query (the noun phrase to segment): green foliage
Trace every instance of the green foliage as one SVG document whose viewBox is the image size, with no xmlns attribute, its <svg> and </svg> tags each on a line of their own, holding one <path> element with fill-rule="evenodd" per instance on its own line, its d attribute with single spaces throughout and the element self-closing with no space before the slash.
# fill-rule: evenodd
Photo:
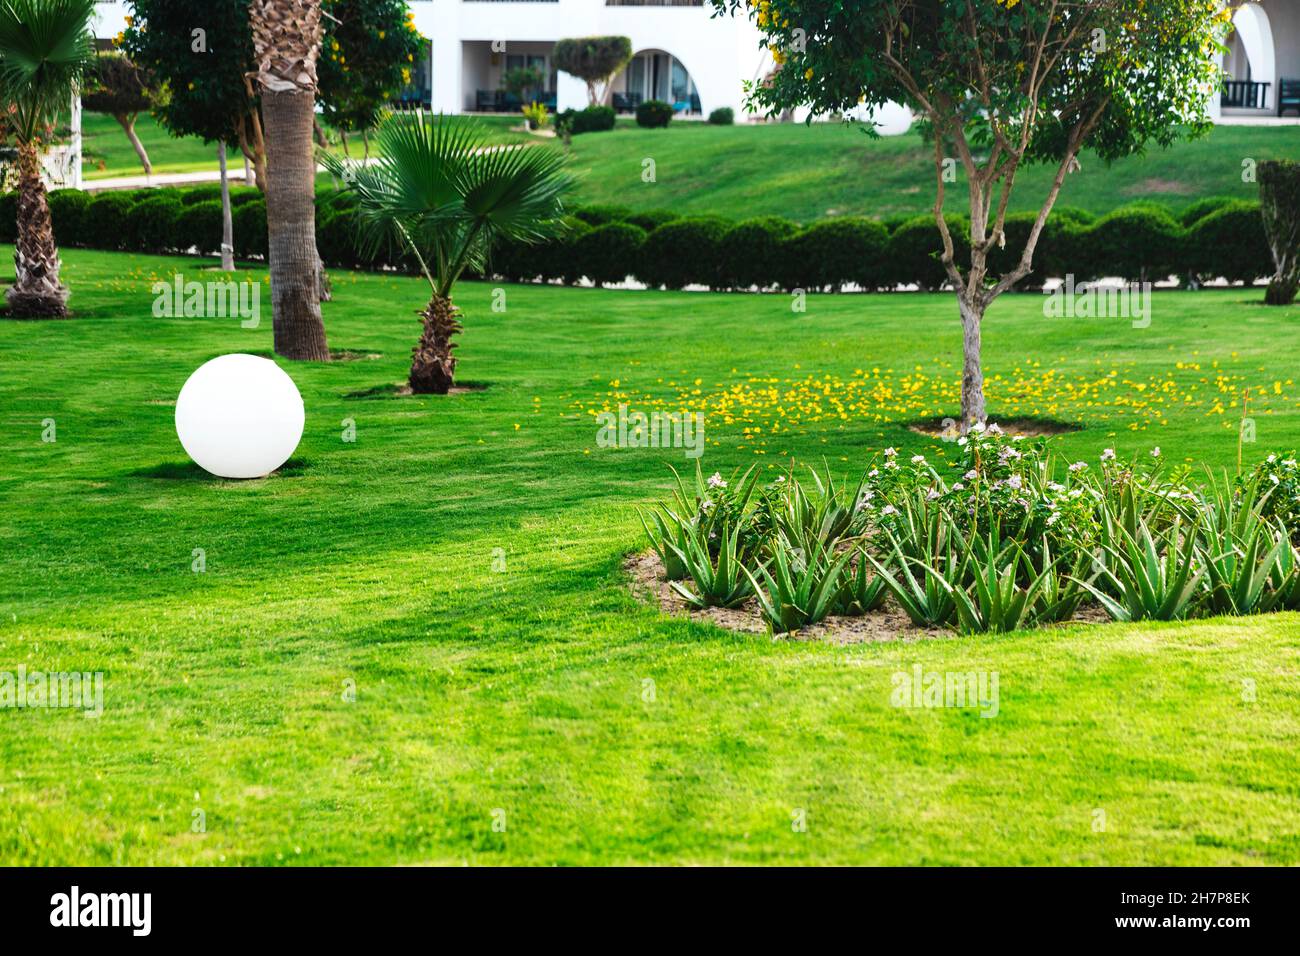
<svg viewBox="0 0 1300 956">
<path fill-rule="evenodd" d="M 621 222 L 612 222 L 594 228 L 579 239 L 574 246 L 575 255 L 583 265 L 586 277 L 598 285 L 622 283 L 632 272 L 646 239 L 646 233 L 637 226 Z"/>
<path fill-rule="evenodd" d="M 16 216 L 17 210 L 17 192 L 8 192 L 0 195 L 0 242 L 11 243 L 16 242 L 17 232 Z M 50 195 L 55 195 L 62 190 Z"/>
<path fill-rule="evenodd" d="M 120 46 L 135 64 L 149 71 L 169 91 L 167 101 L 155 105 L 154 114 L 174 136 L 196 136 L 207 142 L 224 141 L 231 145 L 251 141 L 251 124 L 258 108 L 258 99 L 250 94 L 245 75 L 256 70 L 248 13 L 249 0 L 126 0 L 133 17 L 121 37 Z"/>
<path fill-rule="evenodd" d="M 758 601 L 764 619 L 773 631 L 781 633 L 795 630 L 824 620 L 839 599 L 842 578 L 852 554 L 847 551 L 837 557 L 823 542 L 814 540 L 808 549 L 791 547 L 787 541 L 775 548 L 770 562 L 759 567 L 757 576 L 744 567 L 744 572 Z"/>
<path fill-rule="evenodd" d="M 1134 204 L 1114 211 L 1103 217 L 1089 230 L 1087 272 L 1090 277 L 1117 276 L 1129 280 L 1160 281 L 1179 270 L 1182 247 L 1182 231 L 1177 222 L 1161 207 Z"/>
<path fill-rule="evenodd" d="M 49 193 L 48 202 L 55 236 L 61 243 L 83 245 L 83 218 L 87 207 L 93 198 L 92 194 L 77 189 L 60 189 Z M 5 197 L 0 197 L 0 226 L 7 221 L 4 207 Z"/>
<path fill-rule="evenodd" d="M 595 105 L 603 99 L 602 84 L 607 85 L 609 80 L 630 61 L 633 51 L 630 38 L 623 36 L 592 36 L 588 37 L 559 39 L 553 47 L 552 58 L 556 68 L 583 80 L 587 84 L 590 104 Z"/>
<path fill-rule="evenodd" d="M 727 224 L 724 220 L 708 217 L 678 219 L 660 226 L 647 236 L 642 257 L 635 270 L 636 277 L 648 285 L 678 290 L 690 284 L 714 285 L 719 281 L 718 268 L 723 240 L 727 230 Z"/>
<path fill-rule="evenodd" d="M 740 528 L 728 529 L 724 524 L 716 531 L 707 530 L 702 526 L 693 526 L 685 540 L 687 546 L 683 549 L 670 542 L 666 544 L 684 566 L 690 585 L 680 581 L 671 581 L 671 587 L 692 606 L 699 608 L 714 606 L 728 608 L 737 606 L 751 594 L 751 581 L 740 560 L 737 548 Z"/>
<path fill-rule="evenodd" d="M 836 292 L 845 282 L 852 282 L 865 289 L 874 289 L 884 284 L 888 277 L 884 262 L 891 238 L 883 225 L 870 219 L 845 217 L 825 220 L 784 239 L 781 243 L 779 255 L 782 265 L 778 273 L 784 277 L 786 287 L 810 290 L 830 289 Z"/>
<path fill-rule="evenodd" d="M 380 158 L 376 164 L 356 168 L 326 153 L 322 158 L 327 168 L 358 197 L 359 250 L 372 255 L 387 243 L 397 245 L 414 256 L 436 294 L 446 296 L 465 269 L 484 270 L 489 252 L 498 242 L 538 243 L 555 233 L 562 212 L 561 199 L 572 183 L 561 171 L 563 156 L 555 151 L 526 148 L 484 149 L 482 128 L 477 124 L 439 115 L 430 122 L 421 116 L 393 116 L 379 131 Z"/>
<path fill-rule="evenodd" d="M 646 100 L 636 106 L 635 115 L 637 125 L 644 128 L 666 128 L 672 120 L 674 112 L 672 105 L 658 100 Z"/>
<path fill-rule="evenodd" d="M 82 94 L 82 105 L 85 110 L 116 116 L 132 116 L 150 109 L 165 96 L 155 80 L 148 71 L 139 69 L 130 59 L 118 52 L 105 52 L 98 55 L 86 79 L 86 89 Z"/>
<path fill-rule="evenodd" d="M 927 290 L 937 289 L 949 280 L 940 259 L 943 249 L 940 233 L 933 216 L 914 217 L 898 227 L 889 237 L 887 260 L 887 281 L 889 285 L 915 283 L 921 288 Z M 969 239 L 969 227 L 965 220 L 955 216 L 947 216 L 947 223 L 953 241 L 956 261 L 960 263 L 968 255 Z"/>
<path fill-rule="evenodd" d="M 111 191 L 96 195 L 86 206 L 81 225 L 82 232 L 81 241 L 88 247 L 113 250 L 124 248 L 127 236 L 122 226 L 134 201 L 131 195 L 124 192 Z"/>
<path fill-rule="evenodd" d="M 724 126 L 734 124 L 734 110 L 730 107 L 721 107 L 711 111 L 708 117 L 708 123 L 712 125 L 720 125 Z"/>
<path fill-rule="evenodd" d="M 594 227 L 604 225 L 609 223 L 626 221 L 631 214 L 630 208 L 619 205 L 599 205 L 582 206 L 573 209 L 571 214 L 581 220 Z"/>
<path fill-rule="evenodd" d="M 161 192 L 159 194 L 136 203 L 130 207 L 125 224 L 127 248 L 153 252 L 165 252 L 177 245 L 177 227 L 183 208 L 174 196 Z"/>
<path fill-rule="evenodd" d="M 521 100 L 531 100 L 545 84 L 545 75 L 540 67 L 533 66 L 522 66 L 507 70 L 502 77 L 503 87 Z"/>
<path fill-rule="evenodd" d="M 8 0 L 0 5 L 0 102 L 8 105 L 3 124 L 19 143 L 32 143 L 54 125 L 60 112 L 66 110 L 73 91 L 94 63 L 94 38 L 91 28 L 95 0 Z"/>
<path fill-rule="evenodd" d="M 590 105 L 582 110 L 567 109 L 557 115 L 556 124 L 557 129 L 564 129 L 573 135 L 594 132 L 608 131 L 614 128 L 617 114 L 611 106 Z"/>
<path fill-rule="evenodd" d="M 642 229 L 648 233 L 664 224 L 681 218 L 681 214 L 673 210 L 659 209 L 632 213 L 623 217 L 623 220 Z"/>
<path fill-rule="evenodd" d="M 1272 305 L 1287 305 L 1294 301 L 1300 286 L 1300 164 L 1289 160 L 1260 162 L 1258 169 L 1261 206 L 1266 236 L 1275 266 L 1275 273 L 1270 281 L 1265 301 Z"/>
<path fill-rule="evenodd" d="M 797 224 L 779 217 L 768 216 L 744 220 L 728 229 L 722 239 L 720 264 L 722 284 L 727 287 L 745 289 L 756 287 L 761 290 L 782 282 L 787 274 L 783 242 L 799 230 Z"/>
<path fill-rule="evenodd" d="M 232 225 L 235 254 L 242 258 L 255 257 L 265 259 L 268 254 L 268 232 L 265 202 L 259 198 L 239 204 L 232 209 Z M 347 263 L 334 258 L 327 258 L 324 250 L 318 250 L 325 263 L 343 265 Z M 349 230 L 345 237 L 348 248 L 355 247 Z M 339 241 L 335 248 L 341 247 L 343 243 Z"/>
<path fill-rule="evenodd" d="M 1195 201 L 1183 209 L 1178 216 L 1179 223 L 1185 228 L 1190 228 L 1206 216 L 1238 201 L 1232 197 L 1224 196 L 1210 196 Z"/>
<path fill-rule="evenodd" d="M 1233 200 L 1202 216 L 1187 229 L 1183 242 L 1186 271 L 1192 271 L 1203 279 L 1222 278 L 1235 282 L 1253 283 L 1256 279 L 1272 274 L 1272 259 L 1258 202 Z"/>
<path fill-rule="evenodd" d="M 368 130 L 377 126 L 387 104 L 396 99 L 403 88 L 410 85 L 414 66 L 423 49 L 423 39 L 409 18 L 406 0 L 325 0 L 321 52 L 318 62 L 318 101 L 324 118 L 331 127 L 347 132 Z"/>
</svg>

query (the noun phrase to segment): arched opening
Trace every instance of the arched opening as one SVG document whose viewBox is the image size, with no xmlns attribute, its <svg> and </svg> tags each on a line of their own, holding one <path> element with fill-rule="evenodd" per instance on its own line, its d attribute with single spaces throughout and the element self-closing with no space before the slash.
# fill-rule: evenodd
<svg viewBox="0 0 1300 956">
<path fill-rule="evenodd" d="M 1275 92 L 1273 88 L 1276 73 L 1275 44 L 1267 12 L 1258 3 L 1246 3 L 1233 16 L 1234 29 L 1228 40 L 1224 63 L 1225 80 L 1221 104 L 1224 108 L 1253 109 L 1263 110 L 1271 108 Z"/>
<path fill-rule="evenodd" d="M 701 114 L 701 101 L 693 78 L 683 63 L 671 54 L 661 50 L 650 49 L 636 53 L 621 74 L 615 78 L 612 87 L 612 104 L 619 112 L 632 112 L 640 103 L 650 100 L 659 100 L 671 104 L 677 113 L 687 115 Z"/>
</svg>

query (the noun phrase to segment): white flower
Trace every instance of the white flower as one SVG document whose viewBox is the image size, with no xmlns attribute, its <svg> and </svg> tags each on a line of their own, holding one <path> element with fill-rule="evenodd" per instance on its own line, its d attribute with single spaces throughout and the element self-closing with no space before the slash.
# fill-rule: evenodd
<svg viewBox="0 0 1300 956">
<path fill-rule="evenodd" d="M 785 483 L 785 476 L 777 476 L 774 483 Z"/>
<path fill-rule="evenodd" d="M 995 423 L 988 425 L 988 433 L 992 435 L 998 435 L 1003 434 L 1003 430 Z"/>
<path fill-rule="evenodd" d="M 891 515 L 897 513 L 897 509 L 891 505 L 886 505 L 881 511 L 881 515 Z"/>
<path fill-rule="evenodd" d="M 926 460 L 923 455 L 919 454 L 912 457 L 911 460 L 912 463 L 918 465 L 925 464 Z"/>
<path fill-rule="evenodd" d="M 886 458 L 891 458 L 897 456 L 897 450 L 893 447 L 887 447 L 883 453 Z"/>
<path fill-rule="evenodd" d="M 977 434 L 981 434 L 986 431 L 986 426 L 980 422 L 975 422 L 969 430 Z"/>
<path fill-rule="evenodd" d="M 1297 466 L 1297 461 L 1294 459 L 1287 459 L 1282 462 L 1282 464 L 1289 469 L 1295 469 Z"/>
<path fill-rule="evenodd" d="M 927 494 L 927 500 L 933 501 L 941 497 L 940 493 L 935 489 L 931 489 Z"/>
<path fill-rule="evenodd" d="M 1054 513 L 1047 519 L 1046 523 L 1048 526 L 1052 526 L 1059 520 L 1060 516 L 1058 513 Z"/>
<path fill-rule="evenodd" d="M 1055 482 L 1051 482 L 1048 486 L 1051 491 L 1059 493 L 1066 490 L 1065 486 Z"/>
<path fill-rule="evenodd" d="M 977 473 L 974 469 L 970 469 L 963 477 L 972 481 L 977 479 Z"/>
<path fill-rule="evenodd" d="M 1271 464 L 1275 462 L 1277 458 L 1276 454 L 1271 454 L 1266 458 L 1267 463 Z"/>
<path fill-rule="evenodd" d="M 873 468 L 869 473 L 869 477 L 875 478 L 879 476 L 879 471 L 877 468 Z"/>
<path fill-rule="evenodd" d="M 1008 487 L 1012 488 L 1014 490 L 1019 490 L 1022 486 L 1022 479 L 1017 475 L 1013 475 L 1008 478 L 1006 483 Z"/>
<path fill-rule="evenodd" d="M 964 436 L 957 439 L 957 444 L 960 446 L 964 446 L 968 443 L 968 439 Z"/>
<path fill-rule="evenodd" d="M 955 491 L 960 491 L 964 489 L 964 484 L 960 482 L 953 483 L 952 490 Z"/>
<path fill-rule="evenodd" d="M 1081 472 L 1089 467 L 1087 462 L 1079 461 L 1070 465 L 1068 469 L 1070 472 L 1075 473 Z"/>
<path fill-rule="evenodd" d="M 1157 446 L 1152 449 L 1150 453 L 1151 457 L 1156 458 L 1160 458 L 1161 452 L 1159 446 Z"/>
<path fill-rule="evenodd" d="M 896 470 L 900 467 L 895 460 L 891 459 L 886 461 L 884 467 L 891 470 Z"/>
<path fill-rule="evenodd" d="M 1116 454 L 1113 448 L 1104 449 L 1099 459 L 1103 462 L 1116 459 Z"/>
<path fill-rule="evenodd" d="M 719 472 L 716 472 L 706 480 L 709 488 L 727 488 L 727 483 L 721 476 Z"/>
<path fill-rule="evenodd" d="M 714 502 L 706 498 L 701 504 L 701 509 L 703 512 L 707 512 L 714 506 Z"/>
</svg>

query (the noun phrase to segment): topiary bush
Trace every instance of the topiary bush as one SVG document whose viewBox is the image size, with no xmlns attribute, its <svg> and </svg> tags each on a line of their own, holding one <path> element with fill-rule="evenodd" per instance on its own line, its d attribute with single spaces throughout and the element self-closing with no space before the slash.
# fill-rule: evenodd
<svg viewBox="0 0 1300 956">
<path fill-rule="evenodd" d="M 798 232 L 798 225 L 790 220 L 774 216 L 765 216 L 745 220 L 729 228 L 723 237 L 719 267 L 721 283 L 726 287 L 745 289 L 756 287 L 761 290 L 783 281 L 782 260 L 782 242 Z"/>
<path fill-rule="evenodd" d="M 662 225 L 648 235 L 635 273 L 636 278 L 650 286 L 677 289 L 693 284 L 715 287 L 722 285 L 718 267 L 724 237 L 730 225 L 726 220 L 714 217 L 684 218 Z"/>
<path fill-rule="evenodd" d="M 1104 216 L 1088 229 L 1086 245 L 1086 270 L 1091 278 L 1116 276 L 1131 281 L 1160 281 L 1180 270 L 1184 238 L 1182 229 L 1166 210 L 1152 204 L 1141 203 L 1119 208 Z"/>
<path fill-rule="evenodd" d="M 682 218 L 680 213 L 665 209 L 659 209 L 629 214 L 623 221 L 639 227 L 648 233 L 666 223 Z"/>
<path fill-rule="evenodd" d="M 638 227 L 622 222 L 612 222 L 593 228 L 580 236 L 573 244 L 573 251 L 587 278 L 597 285 L 617 284 L 623 282 L 633 271 L 647 238 L 646 232 Z"/>
<path fill-rule="evenodd" d="M 734 125 L 734 110 L 729 107 L 722 107 L 714 110 L 708 115 L 708 123 L 712 125 Z"/>
<path fill-rule="evenodd" d="M 175 196 L 161 193 L 131 205 L 124 226 L 127 236 L 125 242 L 126 248 L 156 253 L 165 252 L 175 247 L 178 225 L 183 207 Z"/>
<path fill-rule="evenodd" d="M 1223 278 L 1229 281 L 1250 283 L 1273 273 L 1273 263 L 1258 202 L 1234 200 L 1199 219 L 1186 231 L 1183 243 L 1184 259 L 1187 269 L 1203 279 Z"/>
<path fill-rule="evenodd" d="M 232 210 L 232 223 L 234 238 L 235 255 L 241 258 L 266 258 L 268 241 L 266 210 L 265 203 L 261 200 L 242 204 Z"/>
<path fill-rule="evenodd" d="M 548 281 L 560 279 L 571 285 L 581 279 L 585 274 L 575 254 L 576 245 L 586 233 L 592 230 L 591 226 L 574 216 L 566 216 L 562 221 L 558 236 L 552 241 L 535 245 L 523 246 L 515 250 L 516 268 Z"/>
<path fill-rule="evenodd" d="M 219 252 L 222 239 L 222 206 L 220 200 L 208 200 L 186 206 L 177 222 L 175 238 L 176 247 L 183 252 L 192 247 L 197 254 L 209 254 Z"/>
<path fill-rule="evenodd" d="M 1179 224 L 1186 228 L 1190 227 L 1206 216 L 1237 201 L 1233 197 L 1218 196 L 1204 198 L 1196 201 L 1184 208 L 1178 217 Z"/>
<path fill-rule="evenodd" d="M 672 120 L 674 111 L 672 106 L 665 102 L 657 100 L 646 100 L 638 105 L 635 112 L 637 125 L 646 128 L 666 128 Z"/>
<path fill-rule="evenodd" d="M 594 227 L 613 222 L 625 221 L 633 212 L 629 207 L 613 204 L 596 204 L 588 206 L 575 208 L 570 214 Z"/>
<path fill-rule="evenodd" d="M 81 226 L 85 245 L 91 248 L 114 250 L 124 248 L 128 237 L 123 225 L 134 202 L 131 193 L 111 191 L 95 195 L 85 208 Z"/>
<path fill-rule="evenodd" d="M 83 221 L 86 208 L 93 198 L 92 194 L 74 189 L 59 189 L 47 195 L 56 242 L 65 245 L 84 245 Z"/>
<path fill-rule="evenodd" d="M 883 269 L 884 277 L 881 284 L 890 287 L 897 285 L 914 284 L 925 290 L 937 289 L 950 280 L 940 259 L 943 249 L 942 239 L 934 217 L 930 215 L 921 215 L 910 219 L 901 225 L 890 235 Z M 969 223 L 962 217 L 948 215 L 946 221 L 953 240 L 955 263 L 969 262 Z"/>
<path fill-rule="evenodd" d="M 557 128 L 563 126 L 573 135 L 612 130 L 615 124 L 616 114 L 612 107 L 604 106 L 589 106 L 581 110 L 566 109 L 558 115 L 556 121 Z"/>
<path fill-rule="evenodd" d="M 867 290 L 876 289 L 887 282 L 888 274 L 885 259 L 890 238 L 885 226 L 873 220 L 856 217 L 844 217 L 819 222 L 786 238 L 780 244 L 780 271 L 787 289 L 800 288 L 809 290 L 829 288 L 838 292 L 845 284 L 854 283 Z"/>
</svg>

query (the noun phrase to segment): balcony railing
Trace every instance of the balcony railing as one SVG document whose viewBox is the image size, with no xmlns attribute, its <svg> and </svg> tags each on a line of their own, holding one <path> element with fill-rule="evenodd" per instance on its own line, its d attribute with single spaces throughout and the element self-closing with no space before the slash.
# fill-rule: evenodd
<svg viewBox="0 0 1300 956">
<path fill-rule="evenodd" d="M 1270 83 L 1264 83 L 1247 80 L 1228 80 L 1224 79 L 1221 97 L 1221 104 L 1222 108 L 1268 109 L 1267 99 Z"/>
</svg>

